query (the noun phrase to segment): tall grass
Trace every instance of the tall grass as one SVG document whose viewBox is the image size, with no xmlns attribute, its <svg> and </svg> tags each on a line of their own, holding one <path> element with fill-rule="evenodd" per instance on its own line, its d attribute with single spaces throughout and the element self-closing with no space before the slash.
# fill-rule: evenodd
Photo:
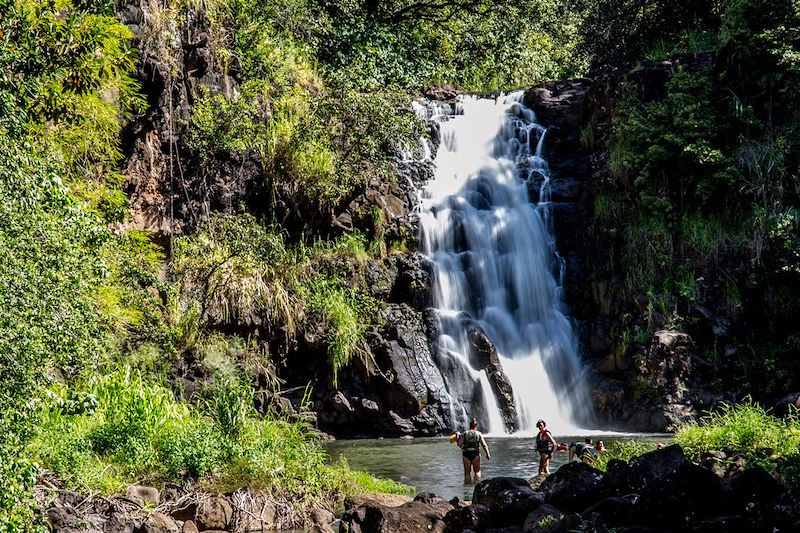
<svg viewBox="0 0 800 533">
<path fill-rule="evenodd" d="M 216 214 L 196 235 L 176 240 L 173 267 L 186 294 L 195 296 L 202 304 L 204 316 L 223 323 L 235 320 L 252 323 L 265 322 L 282 325 L 288 334 L 293 334 L 297 325 L 298 308 L 292 290 L 297 284 L 296 272 L 298 262 L 292 250 L 286 246 L 282 234 L 265 228 L 248 215 L 229 216 Z"/>
<path fill-rule="evenodd" d="M 368 351 L 365 341 L 364 334 L 369 325 L 374 321 L 374 315 L 377 310 L 377 302 L 371 298 L 361 295 L 352 289 L 343 287 L 337 283 L 324 278 L 317 278 L 310 283 L 310 308 L 315 315 L 326 324 L 325 338 L 327 342 L 333 374 L 333 385 L 338 387 L 338 375 L 340 370 L 350 363 L 354 357 L 367 355 Z"/>
<path fill-rule="evenodd" d="M 220 385 L 209 400 L 205 402 L 210 415 L 214 422 L 215 426 L 226 439 L 236 439 L 240 437 L 246 425 L 248 416 L 253 410 L 253 390 L 248 386 L 243 386 L 236 382 L 228 382 Z"/>
<path fill-rule="evenodd" d="M 621 440 L 610 442 L 605 452 L 598 455 L 593 464 L 594 467 L 602 471 L 606 471 L 608 463 L 613 459 L 621 460 L 627 463 L 632 459 L 646 453 L 656 449 L 656 443 L 646 442 L 633 439 L 631 440 Z"/>
<path fill-rule="evenodd" d="M 346 235 L 334 240 L 319 241 L 307 248 L 301 244 L 293 247 L 285 242 L 283 235 L 261 225 L 250 215 L 215 215 L 196 235 L 176 240 L 173 267 L 185 296 L 201 302 L 198 319 L 221 323 L 237 322 L 260 324 L 282 329 L 290 339 L 299 328 L 322 326 L 330 357 L 334 383 L 338 383 L 338 372 L 355 358 L 366 353 L 364 334 L 369 325 L 375 322 L 378 306 L 376 300 L 351 286 L 353 277 L 369 257 L 365 237 L 359 233 Z M 346 258 L 344 271 L 336 265 L 339 258 Z M 195 338 L 194 345 L 201 348 L 199 340 Z M 213 342 L 206 347 L 214 352 Z"/>
<path fill-rule="evenodd" d="M 752 466 L 761 466 L 778 476 L 791 491 L 800 490 L 800 425 L 796 410 L 790 418 L 780 419 L 771 415 L 756 403 L 749 399 L 739 405 L 724 405 L 699 421 L 688 422 L 679 428 L 675 436 L 676 441 L 681 445 L 689 458 L 697 461 L 703 452 L 710 450 L 720 450 L 741 456 Z"/>
<path fill-rule="evenodd" d="M 764 449 L 770 449 L 776 455 L 787 457 L 797 457 L 800 452 L 800 426 L 795 419 L 785 420 L 779 419 L 769 414 L 759 405 L 749 400 L 744 403 L 736 405 L 724 405 L 717 410 L 710 413 L 699 422 L 692 421 L 680 427 L 676 434 L 676 439 L 690 457 L 698 458 L 701 453 L 708 450 L 730 450 L 745 457 L 754 459 L 763 456 Z"/>
<path fill-rule="evenodd" d="M 345 463 L 331 466 L 317 438 L 306 424 L 256 416 L 252 408 L 252 391 L 233 384 L 224 384 L 209 392 L 208 399 L 196 408 L 179 401 L 167 388 L 151 383 L 133 370 L 123 369 L 104 377 L 94 377 L 81 384 L 56 387 L 41 414 L 41 431 L 29 449 L 38 462 L 58 475 L 66 488 L 85 492 L 118 493 L 134 482 L 194 482 L 209 490 L 225 492 L 248 486 L 265 490 L 281 501 L 291 501 L 298 511 L 313 505 L 332 506 L 343 494 L 372 490 L 376 487 L 396 492 L 408 492 L 408 487 L 372 479 L 364 474 L 350 472 Z M 68 408 L 70 398 L 95 398 L 88 409 Z"/>
</svg>

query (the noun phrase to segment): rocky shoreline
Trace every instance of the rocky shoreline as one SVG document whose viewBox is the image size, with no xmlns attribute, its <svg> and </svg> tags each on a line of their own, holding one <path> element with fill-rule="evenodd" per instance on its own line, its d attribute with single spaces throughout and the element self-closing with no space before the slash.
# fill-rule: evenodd
<svg viewBox="0 0 800 533">
<path fill-rule="evenodd" d="M 660 532 L 687 531 L 712 532 L 751 531 L 795 531 L 800 515 L 797 503 L 785 492 L 784 487 L 763 468 L 744 468 L 742 459 L 724 452 L 708 452 L 699 466 L 688 462 L 680 446 L 674 445 L 638 456 L 629 462 L 611 460 L 605 473 L 581 462 L 568 463 L 545 480 L 504 477 L 484 480 L 476 486 L 471 504 L 455 500 L 448 502 L 429 494 L 421 494 L 412 502 L 393 508 L 375 503 L 368 503 L 347 511 L 342 518 L 340 531 L 352 533 L 415 531 L 494 533 L 564 533 L 573 531 Z"/>
<path fill-rule="evenodd" d="M 627 462 L 611 459 L 605 473 L 581 462 L 569 463 L 547 478 L 524 479 L 511 477 L 487 478 L 476 485 L 472 501 L 445 500 L 427 492 L 414 498 L 385 495 L 365 495 L 346 499 L 338 530 L 347 533 L 393 533 L 397 532 L 554 533 L 575 531 L 658 532 L 687 531 L 708 532 L 757 531 L 795 531 L 800 519 L 800 503 L 793 499 L 782 483 L 761 467 L 747 467 L 743 459 L 731 452 L 711 451 L 704 454 L 699 465 L 689 462 L 678 444 L 640 455 Z M 297 509 L 290 502 L 276 503 L 264 493 L 246 488 L 225 496 L 189 491 L 170 485 L 160 491 L 151 487 L 133 486 L 125 497 L 107 498 L 80 495 L 67 491 L 41 487 L 39 497 L 54 533 L 130 533 L 267 532 L 289 527 L 319 533 L 335 531 L 336 517 L 328 508 Z"/>
</svg>

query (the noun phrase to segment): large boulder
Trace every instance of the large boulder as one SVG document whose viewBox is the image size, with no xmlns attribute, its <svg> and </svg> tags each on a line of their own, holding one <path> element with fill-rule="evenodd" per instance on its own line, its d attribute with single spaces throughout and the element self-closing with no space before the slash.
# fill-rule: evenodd
<svg viewBox="0 0 800 533">
<path fill-rule="evenodd" d="M 581 517 L 574 513 L 564 513 L 549 504 L 544 504 L 526 517 L 522 529 L 522 533 L 566 533 L 574 531 L 579 531 L 581 526 Z"/>
<path fill-rule="evenodd" d="M 340 521 L 340 532 L 345 533 L 393 533 L 397 532 L 444 533 L 446 525 L 442 518 L 454 508 L 445 500 L 437 499 L 429 502 L 419 501 L 412 501 L 397 507 L 388 507 L 373 502 L 369 502 L 361 506 L 345 511 Z"/>
<path fill-rule="evenodd" d="M 547 502 L 560 509 L 580 512 L 600 500 L 603 494 L 602 485 L 603 473 L 585 463 L 575 461 L 562 466 L 543 484 L 542 489 L 547 491 Z"/>
<path fill-rule="evenodd" d="M 160 502 L 160 493 L 157 488 L 141 485 L 131 485 L 126 492 L 127 497 L 141 500 L 143 503 L 154 506 L 158 506 Z"/>
<path fill-rule="evenodd" d="M 344 501 L 344 506 L 345 510 L 351 510 L 365 505 L 369 503 L 373 503 L 388 507 L 399 507 L 414 500 L 408 496 L 392 494 L 377 494 L 366 493 L 347 496 Z"/>
<path fill-rule="evenodd" d="M 544 495 L 532 489 L 525 479 L 510 477 L 499 477 L 481 481 L 476 485 L 473 495 L 473 503 L 482 505 L 490 509 L 492 524 L 501 526 L 521 524 L 530 513 L 544 503 Z"/>
<path fill-rule="evenodd" d="M 179 533 L 181 529 L 173 518 L 160 512 L 152 512 L 147 517 L 143 523 L 141 533 Z"/>
<path fill-rule="evenodd" d="M 221 495 L 199 495 L 197 505 L 195 517 L 195 521 L 200 531 L 209 530 L 227 530 L 232 523 L 234 514 L 234 507 L 231 501 L 228 497 Z"/>
<path fill-rule="evenodd" d="M 645 453 L 632 459 L 629 463 L 630 469 L 628 480 L 630 492 L 639 492 L 649 485 L 660 479 L 674 475 L 687 463 L 682 448 L 677 443 L 664 448 Z"/>
<path fill-rule="evenodd" d="M 584 517 L 596 519 L 597 515 L 601 515 L 604 527 L 622 527 L 634 524 L 633 513 L 635 506 L 639 499 L 639 496 L 635 494 L 629 494 L 624 496 L 614 496 L 603 499 L 584 510 L 582 514 Z"/>
<path fill-rule="evenodd" d="M 740 509 L 746 510 L 758 507 L 762 508 L 773 504 L 783 492 L 781 484 L 761 466 L 748 468 L 733 478 L 730 483 L 730 489 L 726 494 L 729 503 Z"/>
<path fill-rule="evenodd" d="M 658 527 L 667 525 L 676 529 L 683 529 L 697 524 L 700 520 L 720 514 L 722 499 L 722 485 L 719 478 L 709 470 L 693 464 L 684 464 L 674 472 L 653 481 L 643 488 L 632 515 L 637 518 L 637 523 Z"/>
<path fill-rule="evenodd" d="M 486 529 L 491 522 L 491 510 L 487 507 L 480 504 L 474 503 L 471 505 L 453 509 L 447 513 L 443 519 L 446 525 L 445 533 L 460 533 L 466 531 L 482 531 Z"/>
</svg>

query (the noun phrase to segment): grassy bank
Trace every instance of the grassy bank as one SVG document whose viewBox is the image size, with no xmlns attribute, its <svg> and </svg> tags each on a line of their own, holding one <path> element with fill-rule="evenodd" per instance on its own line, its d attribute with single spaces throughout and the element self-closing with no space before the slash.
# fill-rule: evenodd
<svg viewBox="0 0 800 533">
<path fill-rule="evenodd" d="M 306 423 L 293 422 L 270 415 L 260 416 L 253 408 L 253 390 L 237 383 L 218 384 L 194 405 L 177 400 L 169 388 L 147 380 L 139 373 L 128 368 L 92 377 L 78 385 L 53 387 L 43 405 L 38 435 L 30 444 L 30 456 L 53 472 L 66 488 L 82 493 L 123 494 L 129 485 L 139 482 L 159 487 L 166 483 L 176 483 L 211 492 L 229 493 L 245 486 L 262 490 L 277 502 L 290 505 L 299 515 L 313 507 L 334 508 L 346 494 L 366 492 L 408 493 L 411 488 L 352 471 L 343 463 L 330 465 L 317 435 Z"/>
<path fill-rule="evenodd" d="M 724 451 L 728 457 L 737 456 L 743 459 L 747 467 L 760 466 L 772 474 L 793 492 L 800 490 L 800 422 L 795 413 L 784 419 L 776 418 L 751 400 L 737 405 L 724 405 L 699 420 L 684 424 L 675 432 L 674 439 L 683 449 L 688 460 L 698 463 L 706 452 L 713 450 Z M 594 465 L 604 472 L 609 461 L 617 459 L 627 462 L 634 457 L 656 449 L 656 443 L 633 440 L 616 441 L 610 444 L 607 452 L 601 455 Z"/>
</svg>

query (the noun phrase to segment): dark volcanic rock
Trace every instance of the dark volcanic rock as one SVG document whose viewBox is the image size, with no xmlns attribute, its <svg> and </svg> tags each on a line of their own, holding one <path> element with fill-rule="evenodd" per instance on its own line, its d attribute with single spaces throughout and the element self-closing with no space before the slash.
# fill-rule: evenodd
<svg viewBox="0 0 800 533">
<path fill-rule="evenodd" d="M 638 494 L 630 494 L 623 496 L 615 496 L 603 499 L 583 511 L 583 516 L 587 517 L 591 517 L 597 514 L 602 516 L 604 525 L 610 527 L 616 527 L 632 525 L 634 521 L 633 513 L 635 506 L 639 499 Z"/>
<path fill-rule="evenodd" d="M 602 472 L 584 463 L 575 461 L 562 466 L 552 475 L 542 487 L 547 493 L 547 502 L 562 510 L 575 511 L 582 511 L 602 498 Z"/>
<path fill-rule="evenodd" d="M 492 523 L 499 526 L 519 524 L 533 511 L 544 503 L 544 496 L 540 493 L 533 490 L 526 480 L 520 478 L 506 477 L 501 477 L 481 481 L 475 488 L 473 496 L 473 502 L 487 507 L 491 510 Z"/>
<path fill-rule="evenodd" d="M 638 492 L 658 480 L 675 474 L 687 463 L 682 449 L 679 445 L 675 444 L 664 448 L 645 453 L 629 462 L 630 470 L 628 483 L 633 492 Z"/>
<path fill-rule="evenodd" d="M 453 509 L 447 513 L 443 519 L 446 525 L 445 533 L 459 533 L 467 530 L 478 531 L 483 531 L 491 522 L 491 512 L 489 508 L 480 504 L 475 503 L 465 507 Z"/>
<path fill-rule="evenodd" d="M 441 373 L 432 358 L 421 313 L 403 304 L 389 304 L 380 312 L 384 314 L 383 325 L 367 334 L 371 357 L 357 358 L 348 369 L 342 369 L 338 391 L 331 388 L 325 393 L 321 392 L 317 406 L 319 427 L 324 430 L 339 435 L 357 436 L 370 435 L 433 435 L 448 424 L 449 401 Z M 309 369 L 316 368 L 310 362 Z"/>
<path fill-rule="evenodd" d="M 341 519 L 340 526 L 340 531 L 344 533 L 393 533 L 398 532 L 441 533 L 445 532 L 445 523 L 442 518 L 454 508 L 448 502 L 440 499 L 431 503 L 426 503 L 419 501 L 413 501 L 397 507 L 388 507 L 372 502 L 345 512 Z"/>
<path fill-rule="evenodd" d="M 544 504 L 527 516 L 522 528 L 523 533 L 565 533 L 580 530 L 581 522 L 581 517 L 574 513 L 563 513 L 554 507 L 548 504 Z"/>
<path fill-rule="evenodd" d="M 587 78 L 547 82 L 527 90 L 523 100 L 526 105 L 534 110 L 538 122 L 549 128 L 555 128 L 572 132 L 577 135 L 583 123 L 583 112 L 586 94 L 592 86 L 593 80 Z"/>
<path fill-rule="evenodd" d="M 508 431 L 516 430 L 516 423 L 517 413 L 514 402 L 513 390 L 507 376 L 504 372 L 495 347 L 491 340 L 477 325 L 473 324 L 468 327 L 468 333 L 471 345 L 470 362 L 473 367 L 478 370 L 486 370 L 493 391 L 500 407 L 505 425 Z"/>
</svg>

